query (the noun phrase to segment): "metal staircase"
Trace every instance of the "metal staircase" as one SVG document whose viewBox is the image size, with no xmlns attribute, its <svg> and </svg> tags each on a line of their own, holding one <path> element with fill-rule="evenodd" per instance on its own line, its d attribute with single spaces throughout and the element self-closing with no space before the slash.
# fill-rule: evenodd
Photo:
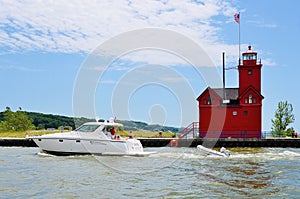
<svg viewBox="0 0 300 199">
<path fill-rule="evenodd" d="M 195 138 L 199 136 L 199 122 L 192 122 L 192 123 L 178 133 L 178 137 L 181 138 Z"/>
</svg>

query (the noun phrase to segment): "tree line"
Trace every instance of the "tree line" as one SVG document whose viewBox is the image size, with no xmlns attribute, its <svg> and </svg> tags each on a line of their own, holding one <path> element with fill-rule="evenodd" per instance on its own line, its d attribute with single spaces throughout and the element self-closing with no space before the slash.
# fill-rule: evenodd
<svg viewBox="0 0 300 199">
<path fill-rule="evenodd" d="M 38 130 L 47 129 L 51 128 L 58 129 L 62 126 L 67 127 L 74 129 L 79 126 L 87 122 L 94 121 L 96 119 L 90 119 L 82 117 L 80 118 L 76 118 L 64 116 L 50 114 L 46 114 L 34 112 L 30 112 L 24 111 L 20 108 L 16 112 L 12 111 L 10 107 L 6 107 L 6 111 L 0 112 L 0 131 L 15 131 Z M 167 131 L 178 132 L 179 129 L 174 127 L 169 127 L 158 125 L 148 125 L 147 123 L 136 121 L 130 121 L 125 120 L 121 121 L 117 121 L 124 125 L 124 130 L 140 130 L 153 131 L 157 130 L 162 131 Z"/>
<path fill-rule="evenodd" d="M 10 107 L 6 107 L 6 111 L 0 112 L 0 130 L 5 131 L 19 131 L 34 130 L 38 130 L 52 128 L 58 129 L 62 126 L 66 127 L 70 127 L 71 129 L 75 129 L 75 122 L 77 124 L 76 125 L 80 125 L 86 122 L 91 121 L 93 121 L 91 119 L 83 118 L 77 118 L 75 119 L 71 117 L 40 113 L 32 112 L 28 112 L 24 111 L 20 108 L 16 112 L 12 111 Z"/>
<path fill-rule="evenodd" d="M 9 108 L 11 107 L 6 107 L 6 109 L 1 115 L 3 119 L 4 120 L 0 122 L 0 130 L 9 131 L 23 131 L 33 129 L 35 129 L 35 126 L 32 124 L 33 120 L 29 118 L 28 117 L 26 113 L 19 108 L 19 110 L 15 112 L 14 112 Z"/>
</svg>

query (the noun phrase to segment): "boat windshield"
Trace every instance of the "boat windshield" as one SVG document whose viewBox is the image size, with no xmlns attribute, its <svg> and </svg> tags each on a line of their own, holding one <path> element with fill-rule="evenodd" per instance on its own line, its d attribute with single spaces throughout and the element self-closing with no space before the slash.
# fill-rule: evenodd
<svg viewBox="0 0 300 199">
<path fill-rule="evenodd" d="M 81 126 L 74 131 L 89 132 L 93 132 L 101 125 L 83 125 Z"/>
</svg>

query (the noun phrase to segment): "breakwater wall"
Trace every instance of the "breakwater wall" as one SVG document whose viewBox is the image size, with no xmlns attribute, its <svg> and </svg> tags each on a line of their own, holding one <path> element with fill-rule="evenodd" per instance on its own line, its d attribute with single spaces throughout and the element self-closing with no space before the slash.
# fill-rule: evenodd
<svg viewBox="0 0 300 199">
<path fill-rule="evenodd" d="M 300 148 L 300 139 L 295 138 L 295 139 L 284 138 L 252 139 L 186 139 L 154 138 L 149 138 L 145 139 L 139 139 L 144 147 L 162 147 L 166 146 L 175 147 L 195 147 L 198 145 L 203 145 L 210 148 L 217 147 L 224 147 L 228 148 L 239 147 L 276 147 L 285 148 L 289 147 L 294 148 Z"/>
<path fill-rule="evenodd" d="M 20 147 L 37 147 L 37 146 L 33 140 L 32 139 L 20 138 L 0 138 L 0 146 L 6 146 L 11 147 L 15 146 Z"/>
<path fill-rule="evenodd" d="M 198 145 L 203 145 L 210 148 L 215 147 L 224 147 L 228 148 L 241 147 L 276 147 L 285 148 L 289 147 L 294 148 L 300 148 L 300 138 L 279 138 L 257 139 L 183 139 L 161 138 L 139 138 L 139 139 L 144 147 L 195 147 Z M 18 138 L 0 138 L 0 146 L 7 146 L 30 147 L 37 147 L 37 146 L 32 139 Z"/>
</svg>

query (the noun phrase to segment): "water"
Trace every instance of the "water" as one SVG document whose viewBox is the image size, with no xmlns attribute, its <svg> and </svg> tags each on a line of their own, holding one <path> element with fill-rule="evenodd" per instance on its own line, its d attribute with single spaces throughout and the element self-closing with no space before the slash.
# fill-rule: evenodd
<svg viewBox="0 0 300 199">
<path fill-rule="evenodd" d="M 299 198 L 300 192 L 300 149 L 288 148 L 240 148 L 230 149 L 232 154 L 229 158 L 202 156 L 196 148 L 146 148 L 146 150 L 158 150 L 158 153 L 147 157 L 120 157 L 98 156 L 82 156 L 60 157 L 41 154 L 37 154 L 38 148 L 0 147 L 0 198 Z"/>
</svg>

